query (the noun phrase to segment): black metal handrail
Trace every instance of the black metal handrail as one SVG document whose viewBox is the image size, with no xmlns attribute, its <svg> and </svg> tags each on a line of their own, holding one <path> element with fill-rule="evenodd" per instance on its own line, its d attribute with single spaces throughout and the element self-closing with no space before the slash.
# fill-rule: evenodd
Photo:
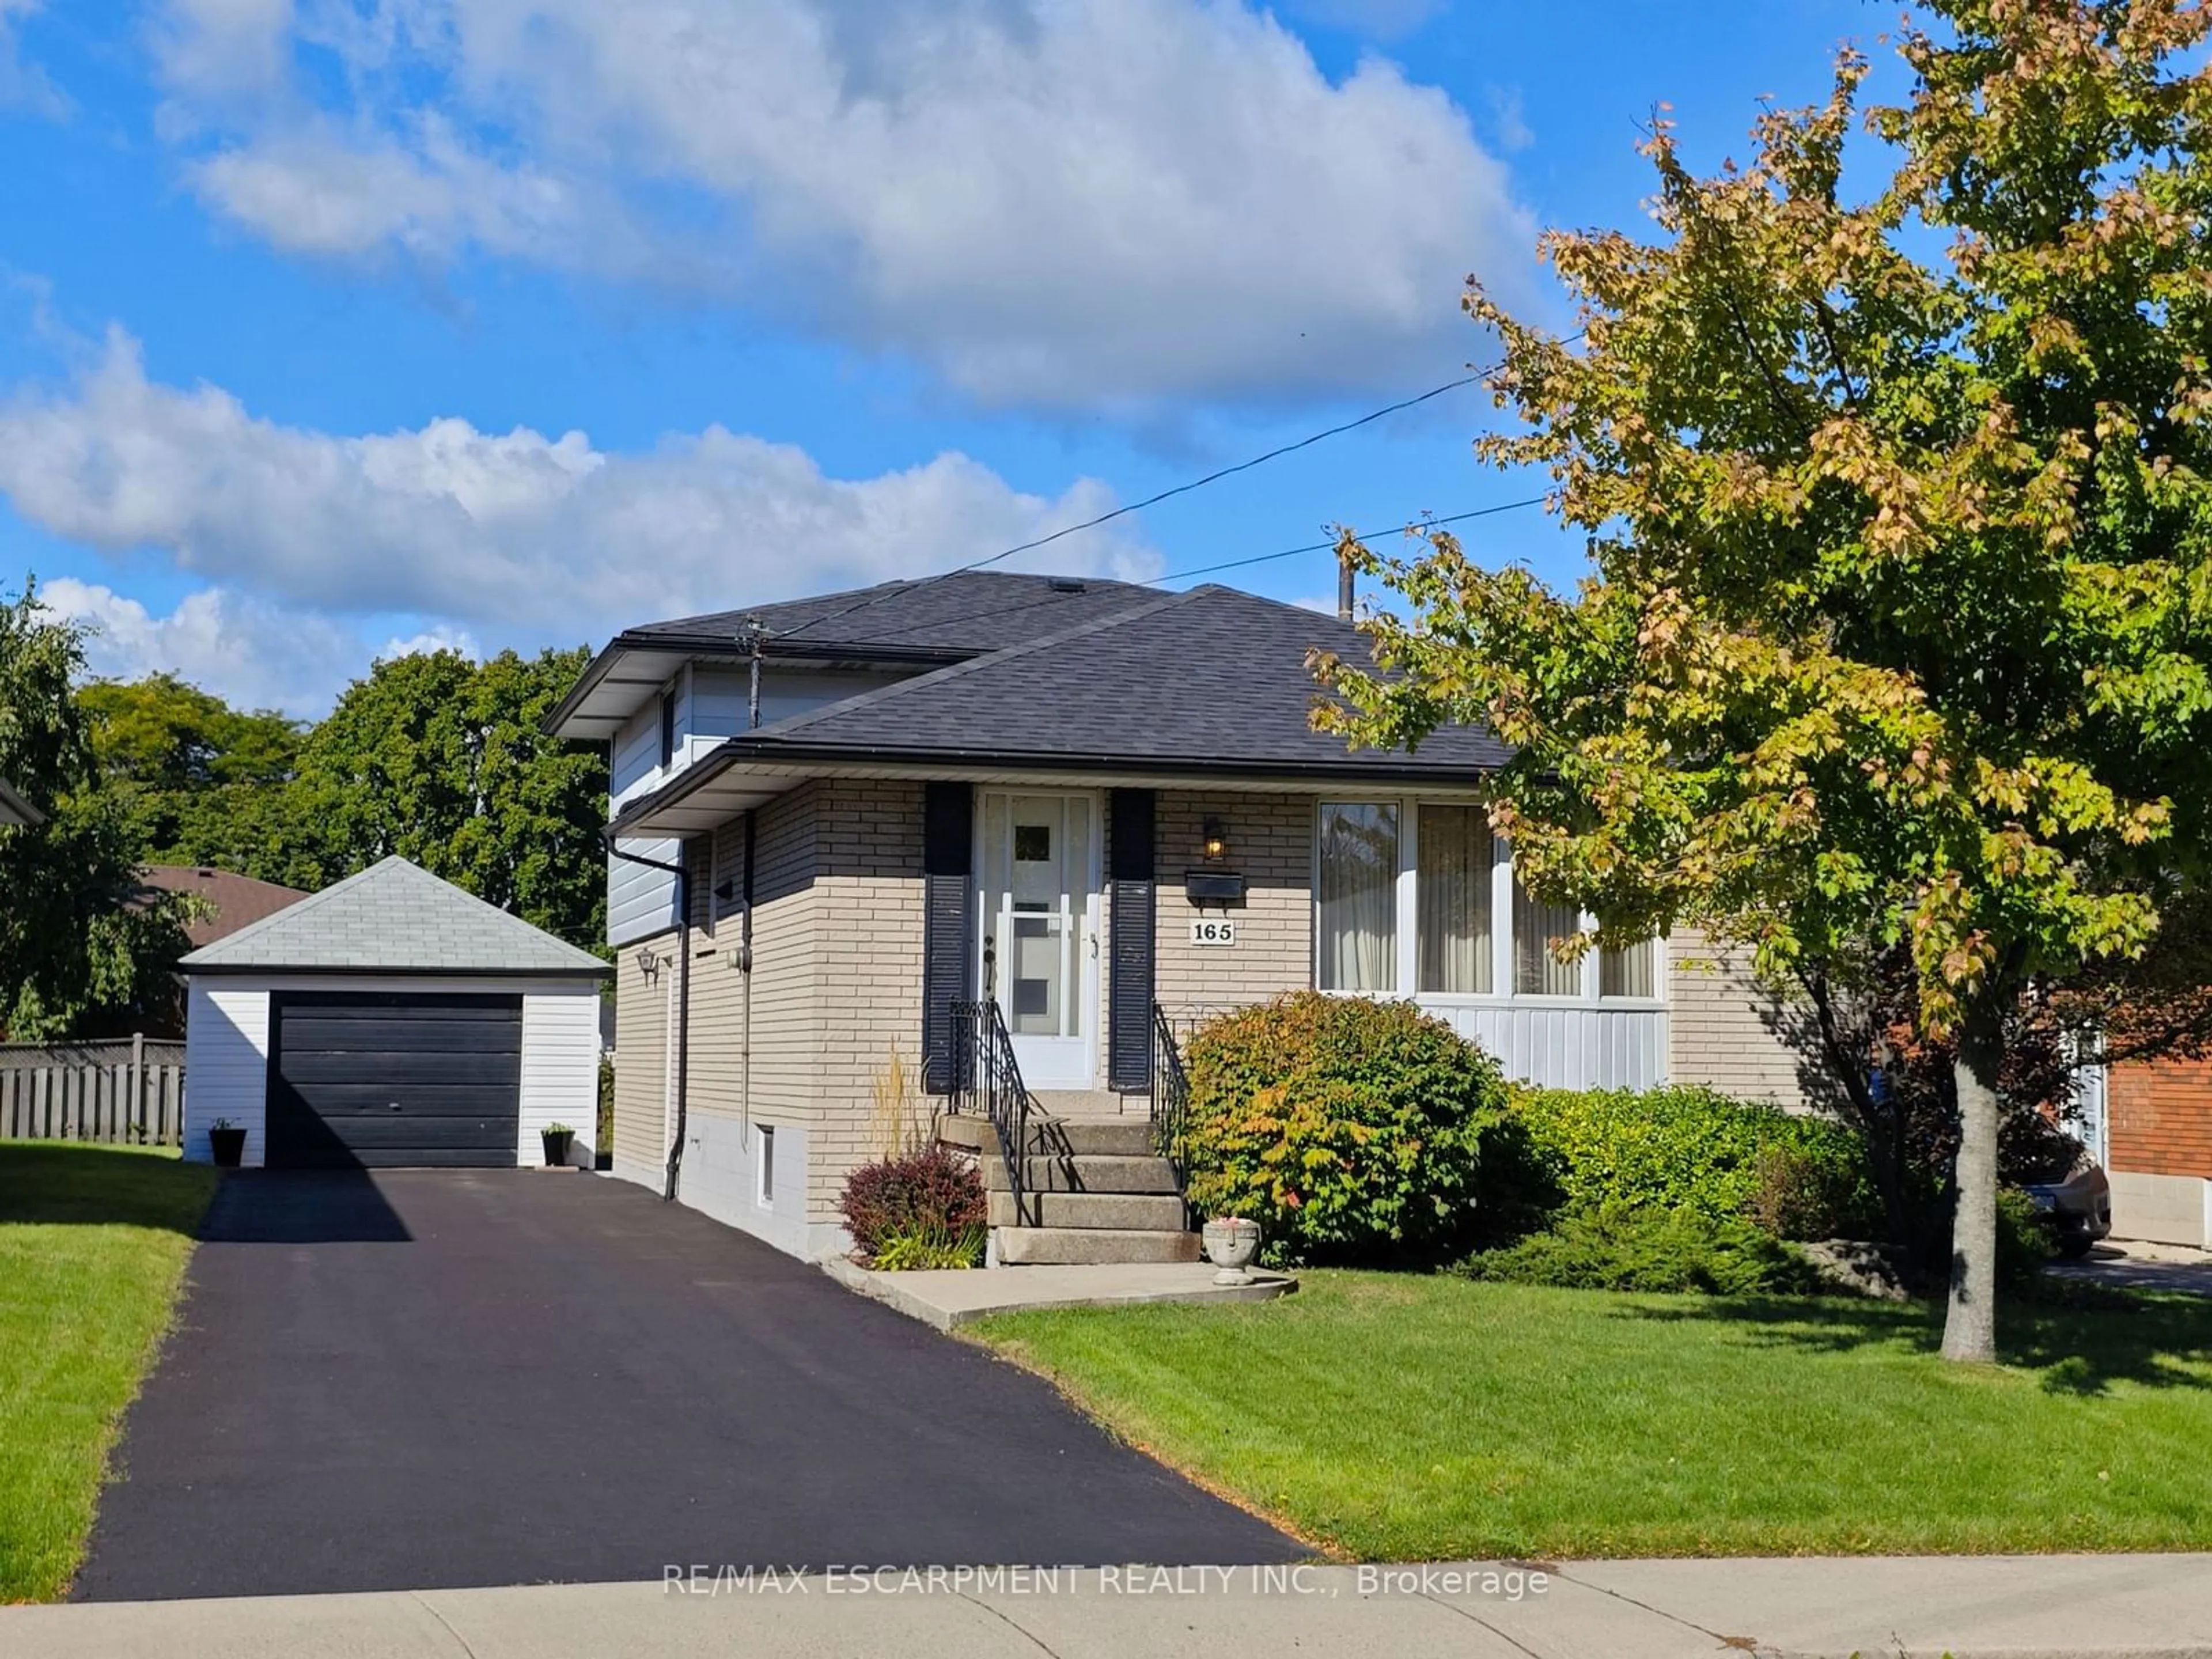
<svg viewBox="0 0 2212 1659">
<path fill-rule="evenodd" d="M 1184 1175 L 1184 1136 L 1188 1115 L 1189 1083 L 1170 1021 L 1160 1004 L 1152 1004 L 1152 1050 L 1151 1117 L 1154 1149 L 1173 1164 L 1180 1188 Z"/>
<path fill-rule="evenodd" d="M 1029 1219 L 1024 1167 L 1030 1149 L 1030 1119 L 1032 1102 L 1024 1083 L 1000 1006 L 994 1000 L 954 1003 L 951 1011 L 954 1039 L 950 1110 L 956 1115 L 985 1116 L 996 1133 L 1018 1221 L 1025 1224 Z"/>
</svg>

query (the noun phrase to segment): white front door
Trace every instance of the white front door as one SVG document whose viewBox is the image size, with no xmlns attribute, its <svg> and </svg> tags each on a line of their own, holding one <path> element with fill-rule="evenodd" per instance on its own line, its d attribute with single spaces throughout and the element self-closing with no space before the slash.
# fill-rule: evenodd
<svg viewBox="0 0 2212 1659">
<path fill-rule="evenodd" d="M 979 992 L 1000 1004 L 1025 1085 L 1032 1090 L 1086 1090 L 1097 1086 L 1100 869 L 1096 798 L 1089 794 L 984 793 L 981 816 Z"/>
</svg>

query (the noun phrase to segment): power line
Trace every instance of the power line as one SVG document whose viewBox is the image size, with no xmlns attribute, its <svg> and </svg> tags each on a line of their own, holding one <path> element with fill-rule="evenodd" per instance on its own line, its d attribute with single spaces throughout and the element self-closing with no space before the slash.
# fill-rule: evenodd
<svg viewBox="0 0 2212 1659">
<path fill-rule="evenodd" d="M 1277 560 L 1297 555 L 1334 550 L 1337 544 L 1334 539 L 1182 570 L 1130 583 L 1134 586 L 1153 586 Z M 1539 495 L 1443 516 L 1428 516 L 1382 530 L 1353 532 L 1354 537 L 1365 541 L 1406 531 L 1446 526 L 1544 503 L 1547 497 Z M 1064 604 L 1068 595 L 1054 593 L 1012 605 L 991 605 L 948 617 L 933 618 L 930 626 L 938 630 L 970 621 L 1010 617 L 1030 610 Z"/>
<path fill-rule="evenodd" d="M 1409 398 L 1148 496 L 939 574 L 921 579 L 917 586 L 980 569 L 1214 483 L 1484 380 L 1498 366 L 1493 365 Z M 867 608 L 890 597 L 888 592 L 872 596 L 842 610 L 808 619 L 771 637 L 784 638 Z"/>
<path fill-rule="evenodd" d="M 1333 550 L 1340 544 L 1334 539 L 1170 573 L 1149 580 L 1143 585 L 1157 585 L 1313 552 Z M 1548 498 L 1540 495 L 1441 517 L 1423 518 L 1389 530 L 1352 532 L 1355 538 L 1364 541 L 1384 535 L 1457 523 L 1541 504 Z"/>
</svg>

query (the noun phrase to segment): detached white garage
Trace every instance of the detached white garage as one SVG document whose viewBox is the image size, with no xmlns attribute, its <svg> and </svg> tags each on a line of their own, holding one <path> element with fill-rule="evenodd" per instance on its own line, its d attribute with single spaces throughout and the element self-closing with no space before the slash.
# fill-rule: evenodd
<svg viewBox="0 0 2212 1659">
<path fill-rule="evenodd" d="M 610 971 L 600 961 L 396 856 L 183 957 L 189 990 L 183 1156 L 212 1162 L 210 1130 L 220 1121 L 245 1132 L 241 1164 L 250 1167 L 496 1167 L 541 1162 L 543 1129 L 557 1123 L 575 1132 L 570 1160 L 592 1167 L 599 1052 L 599 982 Z"/>
</svg>

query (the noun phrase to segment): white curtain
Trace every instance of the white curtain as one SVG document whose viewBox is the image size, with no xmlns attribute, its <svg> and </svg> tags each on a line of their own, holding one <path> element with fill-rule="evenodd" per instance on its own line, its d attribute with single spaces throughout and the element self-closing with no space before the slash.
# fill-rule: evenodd
<svg viewBox="0 0 2212 1659">
<path fill-rule="evenodd" d="M 1515 967 L 1515 992 L 1519 994 L 1582 995 L 1583 963 L 1561 963 L 1553 952 L 1552 941 L 1577 933 L 1581 918 L 1575 906 L 1539 902 L 1525 891 L 1516 876 L 1513 887 L 1513 937 Z"/>
<path fill-rule="evenodd" d="M 1601 996 L 1647 999 L 1655 996 L 1655 941 L 1646 940 L 1624 950 L 1604 950 L 1601 956 Z"/>
<path fill-rule="evenodd" d="M 1486 814 L 1480 807 L 1421 805 L 1417 824 L 1417 933 L 1420 992 L 1486 994 L 1492 989 L 1492 837 Z"/>
<path fill-rule="evenodd" d="M 1322 989 L 1389 994 L 1395 989 L 1396 927 L 1396 885 L 1399 858 L 1398 808 L 1389 803 L 1324 803 L 1319 810 L 1319 976 Z"/>
</svg>

